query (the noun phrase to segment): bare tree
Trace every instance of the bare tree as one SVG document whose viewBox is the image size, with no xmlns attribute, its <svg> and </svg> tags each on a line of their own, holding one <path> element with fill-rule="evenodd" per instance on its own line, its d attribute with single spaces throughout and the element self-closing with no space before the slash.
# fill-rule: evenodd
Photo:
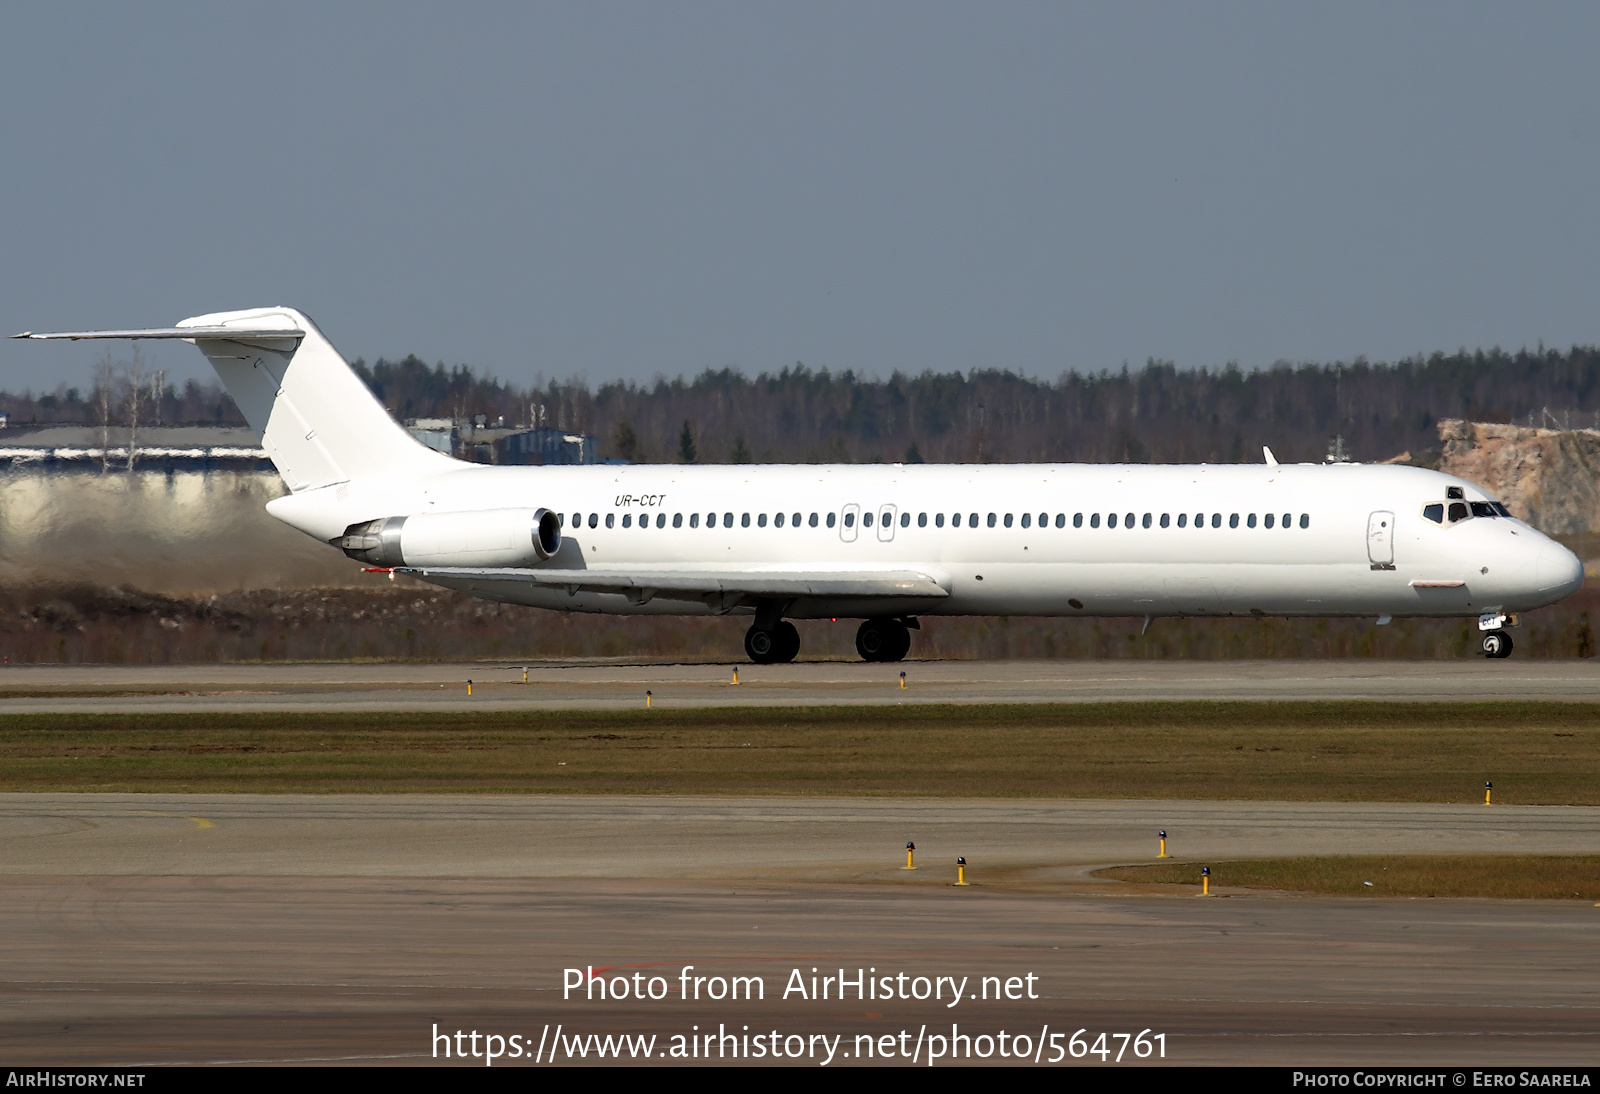
<svg viewBox="0 0 1600 1094">
<path fill-rule="evenodd" d="M 152 375 L 151 396 L 154 404 L 155 416 L 155 425 L 159 428 L 162 424 L 162 405 L 165 394 L 165 386 L 166 370 L 155 370 Z"/>
<path fill-rule="evenodd" d="M 129 383 L 129 394 L 128 398 L 130 430 L 127 457 L 127 471 L 132 472 L 135 466 L 140 405 L 144 395 L 142 367 L 142 358 L 137 344 L 133 349 L 132 358 L 126 367 Z"/>
<path fill-rule="evenodd" d="M 102 474 L 109 471 L 109 430 L 113 397 L 112 390 L 115 378 L 115 368 L 110 351 L 108 349 L 96 364 L 95 371 L 95 394 L 97 399 L 102 433 Z"/>
</svg>

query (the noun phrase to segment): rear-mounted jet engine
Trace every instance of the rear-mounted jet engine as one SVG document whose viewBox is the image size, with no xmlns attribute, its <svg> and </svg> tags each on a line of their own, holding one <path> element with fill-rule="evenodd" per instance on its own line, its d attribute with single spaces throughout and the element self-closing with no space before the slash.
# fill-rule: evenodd
<svg viewBox="0 0 1600 1094">
<path fill-rule="evenodd" d="M 383 567 L 418 566 L 525 567 L 547 559 L 559 551 L 562 541 L 560 520 L 554 512 L 543 508 L 424 514 L 389 517 L 352 525 L 330 542 L 344 551 L 348 557 Z"/>
</svg>

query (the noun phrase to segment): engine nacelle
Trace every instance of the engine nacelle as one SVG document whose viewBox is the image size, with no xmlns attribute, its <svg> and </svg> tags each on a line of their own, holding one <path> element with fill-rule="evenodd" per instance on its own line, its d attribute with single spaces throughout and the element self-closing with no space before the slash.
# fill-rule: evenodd
<svg viewBox="0 0 1600 1094">
<path fill-rule="evenodd" d="M 349 526 L 341 536 L 329 541 L 352 558 L 378 566 L 523 567 L 542 561 L 559 552 L 562 541 L 560 520 L 556 513 L 540 508 L 416 514 L 378 519 Z"/>
</svg>

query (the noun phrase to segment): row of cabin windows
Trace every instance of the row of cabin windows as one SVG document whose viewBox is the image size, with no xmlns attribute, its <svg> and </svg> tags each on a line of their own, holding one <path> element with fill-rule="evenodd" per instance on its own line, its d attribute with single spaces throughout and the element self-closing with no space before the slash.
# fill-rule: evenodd
<svg viewBox="0 0 1600 1094">
<path fill-rule="evenodd" d="M 1109 513 L 1104 518 L 1106 527 L 1149 528 L 1158 523 L 1161 528 L 1190 526 L 1190 514 L 1158 514 L 1129 512 L 1125 514 Z M 966 527 L 1014 527 L 1014 514 L 988 513 L 985 521 L 980 521 L 980 513 L 950 514 L 949 523 L 952 528 Z M 1294 525 L 1294 513 L 1266 513 L 1259 518 L 1260 525 L 1269 529 L 1279 526 L 1287 530 Z M 790 516 L 781 512 L 772 517 L 773 527 L 802 527 L 803 513 L 795 512 Z M 803 523 L 810 527 L 834 527 L 838 518 L 833 512 L 823 515 L 813 512 Z M 1193 528 L 1207 527 L 1208 514 L 1201 512 L 1193 515 Z M 720 515 L 721 527 L 734 528 L 735 513 L 726 512 Z M 1220 528 L 1225 518 L 1223 513 L 1209 513 L 1209 527 Z M 718 527 L 719 514 L 712 512 L 704 515 L 705 528 Z M 1035 519 L 1033 513 L 1023 513 L 1018 522 L 1023 529 L 1032 527 Z M 1044 529 L 1052 523 L 1050 513 L 1042 512 L 1037 515 L 1037 526 Z M 1101 528 L 1102 514 L 1092 512 L 1087 519 L 1089 528 Z M 1246 528 L 1258 527 L 1258 514 L 1250 513 L 1242 516 Z M 654 528 L 666 528 L 668 520 L 667 513 L 654 514 Z M 1228 527 L 1237 528 L 1241 525 L 1241 513 L 1226 514 Z M 688 528 L 701 528 L 701 513 L 687 515 Z M 1068 519 L 1065 513 L 1056 513 L 1053 519 L 1054 528 L 1065 528 Z M 869 511 L 860 514 L 861 525 L 871 528 L 876 515 Z M 624 512 L 621 516 L 621 528 L 634 527 L 634 514 Z M 671 516 L 671 527 L 683 528 L 685 515 L 677 512 Z M 586 527 L 598 528 L 602 514 L 589 513 Z M 946 527 L 946 514 L 932 514 L 933 527 Z M 571 519 L 572 528 L 585 525 L 584 513 L 573 513 Z M 1073 528 L 1084 527 L 1085 515 L 1077 512 L 1071 518 Z M 651 514 L 642 514 L 636 519 L 640 528 L 651 527 Z M 768 514 L 755 514 L 755 527 L 768 527 Z M 854 527 L 857 514 L 848 512 L 843 515 L 844 527 Z M 912 514 L 904 512 L 899 515 L 899 527 L 910 527 Z M 739 520 L 740 527 L 749 528 L 752 523 L 752 514 L 742 513 Z M 918 528 L 928 527 L 929 513 L 916 514 Z M 616 527 L 617 514 L 604 514 L 606 528 Z M 1309 514 L 1301 513 L 1297 522 L 1301 529 L 1309 528 Z M 1439 520 L 1430 511 L 1440 506 L 1428 506 L 1424 512 L 1432 520 Z M 1472 503 L 1474 510 L 1485 503 Z"/>
</svg>

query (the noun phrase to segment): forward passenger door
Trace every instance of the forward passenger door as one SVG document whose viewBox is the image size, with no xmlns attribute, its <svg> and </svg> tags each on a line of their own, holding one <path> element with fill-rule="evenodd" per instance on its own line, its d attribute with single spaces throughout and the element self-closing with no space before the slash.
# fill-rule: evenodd
<svg viewBox="0 0 1600 1094">
<path fill-rule="evenodd" d="M 1371 568 L 1375 570 L 1394 570 L 1393 539 L 1394 513 L 1387 511 L 1377 511 L 1370 514 L 1367 535 L 1367 543 Z"/>
</svg>

